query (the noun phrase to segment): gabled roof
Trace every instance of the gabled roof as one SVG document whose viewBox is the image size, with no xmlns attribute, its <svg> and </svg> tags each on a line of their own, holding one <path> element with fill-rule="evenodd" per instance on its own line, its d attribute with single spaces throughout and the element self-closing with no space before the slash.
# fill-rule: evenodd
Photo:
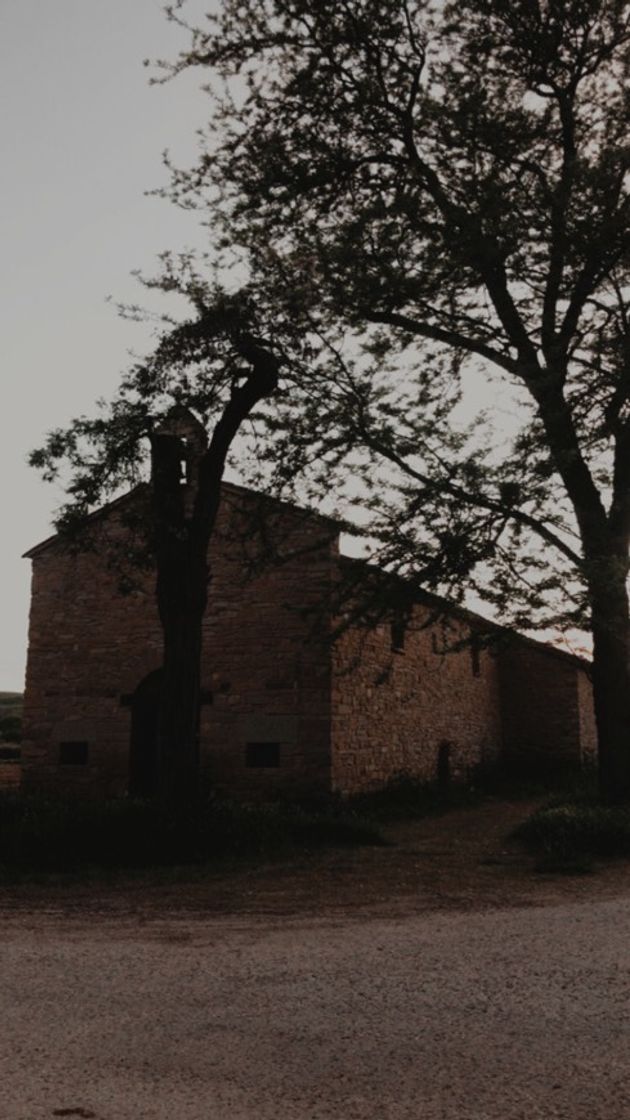
<svg viewBox="0 0 630 1120">
<path fill-rule="evenodd" d="M 110 501 L 88 515 L 86 519 L 87 523 L 100 520 L 105 517 L 113 510 L 129 503 L 132 497 L 138 495 L 148 488 L 146 484 L 140 484 L 119 497 Z M 55 533 L 28 549 L 22 554 L 22 558 L 32 559 L 54 546 L 60 539 L 60 533 Z"/>
<path fill-rule="evenodd" d="M 432 592 L 413 587 L 411 597 L 414 602 L 432 609 L 438 615 L 447 615 L 468 623 L 472 629 L 477 629 L 504 639 L 524 644 L 545 654 L 559 658 L 585 670 L 589 670 L 592 664 L 589 659 L 559 648 L 539 639 L 532 638 L 504 625 L 497 623 L 458 604 L 452 602 Z M 342 554 L 339 558 L 340 567 L 349 569 L 362 570 L 376 577 L 381 576 L 408 588 L 412 587 L 411 582 L 404 577 L 390 574 L 360 558 L 346 556 Z"/>
<path fill-rule="evenodd" d="M 263 504 L 267 503 L 271 506 L 298 514 L 304 517 L 334 526 L 340 526 L 341 522 L 337 519 L 305 508 L 293 503 L 239 484 L 223 481 L 221 485 L 222 494 L 237 496 L 241 495 Z M 88 515 L 87 522 L 97 521 L 109 515 L 112 511 L 129 503 L 133 498 L 149 492 L 149 483 L 141 483 L 129 491 L 98 508 Z M 60 533 L 54 533 L 32 547 L 22 554 L 23 558 L 33 559 L 53 547 L 60 541 Z"/>
<path fill-rule="evenodd" d="M 549 655 L 560 658 L 587 670 L 591 664 L 589 660 L 536 639 L 531 638 L 507 627 L 503 626 L 433 593 L 418 588 L 413 590 L 413 599 L 443 614 L 466 621 L 473 627 L 515 639 Z M 254 498 L 260 503 L 267 504 L 340 529 L 342 524 L 339 520 L 241 485 L 224 481 L 221 485 L 222 494 Z M 409 582 L 401 576 L 393 576 L 362 559 L 341 554 L 338 558 L 339 567 L 365 572 L 410 586 Z M 148 483 L 143 483 L 101 507 L 89 515 L 88 521 L 96 521 L 108 515 L 111 511 L 127 504 L 135 497 L 149 493 Z M 60 539 L 59 534 L 53 534 L 24 553 L 23 558 L 34 559 L 54 546 Z"/>
</svg>

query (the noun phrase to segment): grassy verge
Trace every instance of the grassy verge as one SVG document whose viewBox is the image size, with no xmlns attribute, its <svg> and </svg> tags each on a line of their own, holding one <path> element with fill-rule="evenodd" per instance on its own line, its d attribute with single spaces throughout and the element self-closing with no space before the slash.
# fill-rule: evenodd
<svg viewBox="0 0 630 1120">
<path fill-rule="evenodd" d="M 106 801 L 64 800 L 9 792 L 0 793 L 0 882 L 59 875 L 107 874 L 154 868 L 200 867 L 225 861 L 283 857 L 292 852 L 334 847 L 385 844 L 381 828 L 396 821 L 412 820 L 479 803 L 486 795 L 480 790 L 456 785 L 444 791 L 401 774 L 383 789 L 349 799 L 325 797 L 297 804 L 283 802 L 251 806 L 212 797 L 177 815 L 154 803 L 124 799 Z"/>
<path fill-rule="evenodd" d="M 347 802 L 358 813 L 378 822 L 420 819 L 462 809 L 473 808 L 485 802 L 531 800 L 549 798 L 551 794 L 562 800 L 587 795 L 592 787 L 591 777 L 570 772 L 549 773 L 546 777 L 516 776 L 508 769 L 495 765 L 485 769 L 477 768 L 467 783 L 454 783 L 441 787 L 437 783 L 422 782 L 404 773 L 398 775 L 381 789 L 355 796 Z"/>
<path fill-rule="evenodd" d="M 122 799 L 107 801 L 65 800 L 0 792 L 0 882 L 63 876 L 107 876 L 151 869 L 176 874 L 178 868 L 198 869 L 197 874 L 213 864 L 289 857 L 295 853 L 332 847 L 385 844 L 382 830 L 389 824 L 420 819 L 497 800 L 549 795 L 551 786 L 532 788 L 496 774 L 467 786 L 455 785 L 442 789 L 401 774 L 385 788 L 348 799 L 328 797 L 301 803 L 250 805 L 214 798 L 198 802 L 184 813 L 175 813 L 155 803 Z M 577 825 L 577 809 L 567 810 L 567 799 L 588 796 L 565 784 L 556 794 L 556 800 L 530 818 L 518 831 L 519 839 L 549 865 L 570 863 L 592 851 L 593 824 L 585 847 L 586 824 Z M 608 824 L 609 848 L 598 849 L 598 854 L 622 854 L 619 827 L 612 841 Z M 630 809 L 624 822 L 630 851 Z M 589 816 L 580 810 L 582 823 Z"/>
<path fill-rule="evenodd" d="M 377 826 L 353 810 L 330 805 L 317 810 L 293 805 L 246 806 L 225 801 L 207 800 L 177 814 L 153 803 L 124 799 L 101 802 L 55 800 L 7 793 L 0 795 L 0 880 L 13 880 L 39 873 L 80 872 L 85 869 L 120 870 L 203 864 L 229 859 L 265 856 L 295 848 L 310 850 L 323 847 L 384 843 Z"/>
<path fill-rule="evenodd" d="M 414 820 L 437 815 L 459 808 L 472 807 L 486 799 L 487 793 L 482 784 L 453 784 L 441 789 L 436 783 L 422 782 L 406 774 L 400 774 L 394 778 L 383 788 L 351 797 L 344 804 L 354 812 L 373 821 L 385 823 L 406 820 Z"/>
</svg>

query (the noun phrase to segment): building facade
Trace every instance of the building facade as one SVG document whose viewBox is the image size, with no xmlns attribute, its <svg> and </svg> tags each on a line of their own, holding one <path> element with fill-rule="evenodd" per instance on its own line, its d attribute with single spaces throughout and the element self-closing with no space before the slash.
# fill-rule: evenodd
<svg viewBox="0 0 630 1120">
<path fill-rule="evenodd" d="M 341 626 L 334 605 L 347 562 L 339 555 L 339 527 L 332 521 L 226 483 L 209 557 L 211 578 L 203 641 L 200 751 L 202 780 L 205 785 L 241 798 L 268 798 L 334 792 L 349 794 L 378 787 L 402 772 L 424 780 L 465 779 L 477 768 L 502 760 L 540 770 L 553 765 L 578 764 L 595 751 L 595 734 L 588 664 L 544 645 L 497 631 L 497 642 L 476 641 L 482 620 L 428 601 L 413 602 L 403 617 Z M 161 634 L 154 596 L 154 575 L 148 570 L 132 589 L 120 590 L 120 574 L 106 562 L 111 540 L 125 543 L 124 504 L 115 504 L 93 521 L 91 549 L 71 553 L 54 537 L 29 551 L 33 574 L 22 756 L 23 788 L 95 796 L 149 793 L 155 771 L 156 720 L 160 686 Z"/>
</svg>

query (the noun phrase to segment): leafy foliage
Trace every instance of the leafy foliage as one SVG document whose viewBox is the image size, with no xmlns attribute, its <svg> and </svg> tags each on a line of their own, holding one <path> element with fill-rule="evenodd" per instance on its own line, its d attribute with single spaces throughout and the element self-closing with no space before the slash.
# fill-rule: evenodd
<svg viewBox="0 0 630 1120">
<path fill-rule="evenodd" d="M 514 837 L 539 856 L 539 870 L 562 870 L 563 866 L 580 867 L 580 862 L 585 857 L 602 858 L 627 857 L 630 853 L 630 813 L 627 806 L 612 807 L 590 802 L 565 802 L 541 808 L 530 817 L 515 831 Z"/>
<path fill-rule="evenodd" d="M 589 625 L 591 587 L 605 568 L 627 564 L 627 551 L 611 561 L 602 538 L 627 533 L 630 516 L 628 400 L 627 223 L 628 30 L 621 0 L 475 0 L 437 5 L 421 0 L 348 0 L 330 7 L 311 0 L 226 0 L 204 27 L 189 27 L 192 45 L 173 63 L 162 62 L 163 81 L 192 66 L 208 72 L 211 114 L 194 170 L 173 167 L 167 193 L 177 204 L 202 210 L 211 241 L 210 258 L 218 271 L 245 267 L 273 309 L 296 374 L 295 391 L 283 402 L 294 418 L 275 416 L 267 457 L 274 484 L 290 490 L 299 474 L 308 478 L 312 496 L 336 484 L 349 502 L 369 508 L 369 539 L 384 564 L 453 596 L 465 585 L 520 625 Z M 171 19 L 185 26 L 185 0 L 167 9 Z"/>
<path fill-rule="evenodd" d="M 66 428 L 50 432 L 44 445 L 31 453 L 29 461 L 49 481 L 62 476 L 69 499 L 60 512 L 56 525 L 71 536 L 85 528 L 86 518 L 100 503 L 148 478 L 150 437 L 168 423 L 175 409 L 190 410 L 204 426 L 210 428 L 247 372 L 243 367 L 241 340 L 259 324 L 255 302 L 246 289 L 228 295 L 215 285 L 211 285 L 185 271 L 176 281 L 167 264 L 159 285 L 166 291 L 177 289 L 190 301 L 193 314 L 188 320 L 179 323 L 163 315 L 160 337 L 153 352 L 143 361 L 136 363 L 122 379 L 118 392 L 111 401 L 99 401 L 100 415 L 94 418 L 78 417 Z"/>
<path fill-rule="evenodd" d="M 452 598 L 472 592 L 517 626 L 589 627 L 593 633 L 595 698 L 602 776 L 609 795 L 630 797 L 630 616 L 626 586 L 630 545 L 630 326 L 628 153 L 630 32 L 621 0 L 341 0 L 226 0 L 202 27 L 189 26 L 190 45 L 173 63 L 161 62 L 158 81 L 199 66 L 208 76 L 210 115 L 195 168 L 171 169 L 165 194 L 178 205 L 200 209 L 209 242 L 205 253 L 163 254 L 161 272 L 147 286 L 187 296 L 194 313 L 184 324 L 166 320 L 155 354 L 131 370 L 118 395 L 96 420 L 79 419 L 66 431 L 55 432 L 31 460 L 49 477 L 68 464 L 70 501 L 60 518 L 70 528 L 108 494 L 143 477 L 147 454 L 173 404 L 187 408 L 207 426 L 236 404 L 242 357 L 256 370 L 261 338 L 274 356 L 273 392 L 253 393 L 240 416 L 250 428 L 233 424 L 202 502 L 217 485 L 233 435 L 250 455 L 251 474 L 284 494 L 316 499 L 336 494 L 386 571 Z M 178 0 L 166 12 L 185 28 L 186 0 Z"/>
</svg>

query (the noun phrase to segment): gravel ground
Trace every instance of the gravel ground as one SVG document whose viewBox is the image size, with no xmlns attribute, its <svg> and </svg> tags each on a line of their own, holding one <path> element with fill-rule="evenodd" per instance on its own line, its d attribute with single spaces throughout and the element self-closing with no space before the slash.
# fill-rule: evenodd
<svg viewBox="0 0 630 1120">
<path fill-rule="evenodd" d="M 626 1120 L 630 1115 L 630 897 L 526 907 L 377 917 L 354 914 L 339 917 L 165 916 L 8 912 L 1 923 L 0 1110 L 1 1120 L 39 1120 L 56 1116 L 118 1120 L 382 1120 Z"/>
</svg>

